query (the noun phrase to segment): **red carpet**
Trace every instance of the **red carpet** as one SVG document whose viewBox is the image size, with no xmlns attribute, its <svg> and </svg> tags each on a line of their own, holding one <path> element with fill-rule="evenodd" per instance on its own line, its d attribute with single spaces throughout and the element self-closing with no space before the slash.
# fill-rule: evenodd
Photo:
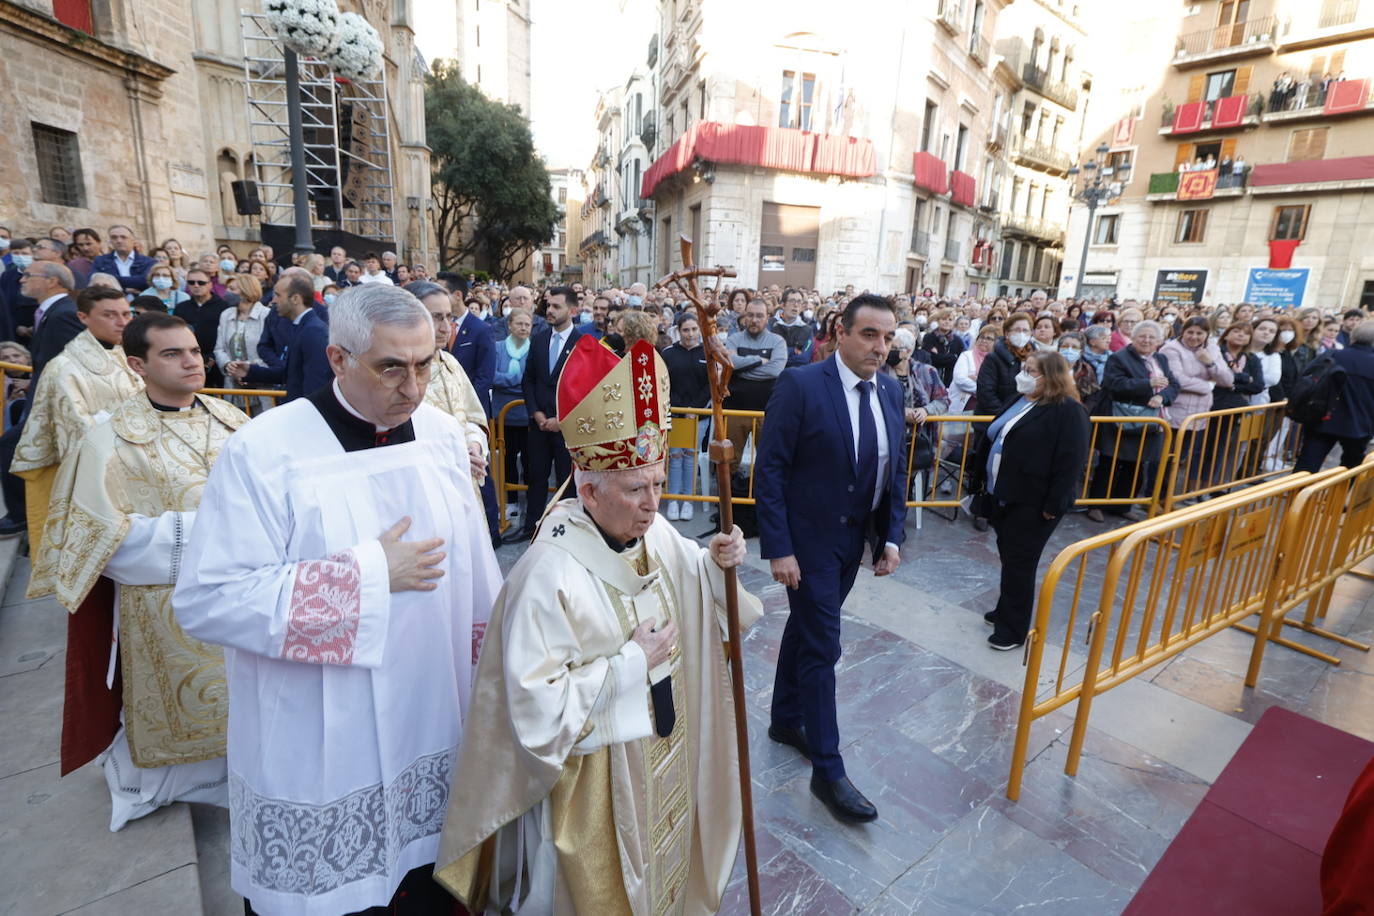
<svg viewBox="0 0 1374 916">
<path fill-rule="evenodd" d="M 1125 912 L 1126 916 L 1189 916 L 1206 913 L 1288 916 L 1321 912 L 1319 872 L 1322 849 L 1357 777 L 1374 755 L 1373 743 L 1278 707 L 1267 710 L 1143 884 Z"/>
</svg>

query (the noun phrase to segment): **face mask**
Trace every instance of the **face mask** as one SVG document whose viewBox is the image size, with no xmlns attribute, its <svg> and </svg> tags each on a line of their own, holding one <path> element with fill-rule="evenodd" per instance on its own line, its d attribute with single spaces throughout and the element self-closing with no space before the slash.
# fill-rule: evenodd
<svg viewBox="0 0 1374 916">
<path fill-rule="evenodd" d="M 152 279 L 152 286 L 160 291 L 166 291 L 170 289 L 172 285 L 172 278 L 164 276 L 157 276 Z"/>
<path fill-rule="evenodd" d="M 235 261 L 225 259 L 219 262 L 219 266 L 222 273 L 233 273 L 237 265 Z"/>
<path fill-rule="evenodd" d="M 1282 344 L 1286 345 L 1292 342 L 1295 337 L 1295 333 L 1290 330 L 1284 330 L 1279 333 L 1278 338 Z"/>
<path fill-rule="evenodd" d="M 628 298 L 628 304 L 632 307 L 639 307 L 643 302 L 643 297 L 636 295 L 630 295 Z"/>
<path fill-rule="evenodd" d="M 890 350 L 886 361 L 888 366 L 897 367 L 902 361 L 902 357 L 901 353 L 898 349 L 894 348 Z"/>
<path fill-rule="evenodd" d="M 8 250 L 11 244 L 11 240 L 7 238 L 0 238 L 0 252 Z"/>
<path fill-rule="evenodd" d="M 326 306 L 330 306 L 334 304 L 337 299 L 337 294 L 331 293 L 323 295 L 323 300 Z"/>
<path fill-rule="evenodd" d="M 808 308 L 803 311 L 802 314 L 803 319 L 808 322 L 812 320 L 814 316 L 814 311 Z"/>
<path fill-rule="evenodd" d="M 1061 354 L 1068 363 L 1072 365 L 1078 361 L 1081 355 L 1081 351 L 1076 348 L 1065 348 L 1060 350 Z"/>
<path fill-rule="evenodd" d="M 916 322 L 918 326 L 923 328 L 928 325 L 928 317 L 919 314 L 916 318 Z"/>
<path fill-rule="evenodd" d="M 11 255 L 12 264 L 21 271 L 28 268 L 33 262 L 32 256 L 27 254 L 16 254 Z"/>
<path fill-rule="evenodd" d="M 1164 321 L 1171 324 L 1175 322 L 1178 316 L 1173 314 L 1169 314 L 1164 316 Z"/>
<path fill-rule="evenodd" d="M 1017 391 L 1022 394 L 1028 394 L 1035 391 L 1037 384 L 1037 379 L 1024 370 L 1023 370 L 1015 376 L 1015 383 Z"/>
<path fill-rule="evenodd" d="M 1022 348 L 1028 345 L 1031 340 L 1031 333 L 1024 332 L 1014 332 L 1008 336 L 1008 341 L 1012 347 L 1018 348 Z"/>
</svg>

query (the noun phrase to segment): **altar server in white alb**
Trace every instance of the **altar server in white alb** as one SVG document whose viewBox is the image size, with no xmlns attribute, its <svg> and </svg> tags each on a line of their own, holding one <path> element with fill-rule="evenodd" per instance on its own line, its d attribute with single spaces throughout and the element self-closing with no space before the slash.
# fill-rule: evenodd
<svg viewBox="0 0 1374 916">
<path fill-rule="evenodd" d="M 181 627 L 199 639 L 224 646 L 229 698 L 228 751 L 232 886 L 259 915 L 335 916 L 390 904 L 394 913 L 449 913 L 451 905 L 430 877 L 470 692 L 473 668 L 500 577 L 470 474 L 465 430 L 459 422 L 423 402 L 435 357 L 433 320 L 420 302 L 400 288 L 371 283 L 345 292 L 331 308 L 329 358 L 336 379 L 321 391 L 262 414 L 229 440 L 209 478 L 173 600 Z"/>
</svg>

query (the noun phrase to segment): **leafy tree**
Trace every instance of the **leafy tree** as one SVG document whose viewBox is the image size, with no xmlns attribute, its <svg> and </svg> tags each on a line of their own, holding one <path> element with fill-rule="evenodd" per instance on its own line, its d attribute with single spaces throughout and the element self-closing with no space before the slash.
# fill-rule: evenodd
<svg viewBox="0 0 1374 916">
<path fill-rule="evenodd" d="M 437 205 L 436 225 L 440 264 L 447 268 L 480 254 L 502 279 L 510 278 L 526 264 L 536 248 L 551 240 L 558 215 L 547 170 L 536 154 L 528 123 L 516 106 L 495 102 L 463 80 L 454 61 L 437 60 L 426 77 L 425 104 L 427 142 L 431 150 L 433 196 Z"/>
</svg>

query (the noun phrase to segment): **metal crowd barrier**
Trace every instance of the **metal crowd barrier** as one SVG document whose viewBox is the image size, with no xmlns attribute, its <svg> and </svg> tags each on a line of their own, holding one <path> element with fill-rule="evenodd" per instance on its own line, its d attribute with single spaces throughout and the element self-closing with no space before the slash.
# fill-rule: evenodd
<svg viewBox="0 0 1374 916">
<path fill-rule="evenodd" d="M 1296 495 L 1314 479 L 1306 473 L 1295 474 L 1089 538 L 1064 548 L 1051 564 L 1041 584 L 1035 616 L 1025 649 L 1026 672 L 1007 794 L 1013 802 L 1018 798 L 1033 721 L 1076 700 L 1077 709 L 1064 772 L 1075 776 L 1094 697 L 1264 609 L 1279 552 L 1282 519 Z M 1048 650 L 1058 655 L 1042 686 L 1042 670 Z M 1085 583 L 1100 578 L 1101 586 L 1085 594 Z M 1088 646 L 1086 658 L 1074 649 L 1080 639 Z"/>
<path fill-rule="evenodd" d="M 281 399 L 286 398 L 286 392 L 282 390 L 234 388 L 207 388 L 200 389 L 199 393 L 222 398 L 235 398 L 235 404 L 245 411 L 249 416 L 253 416 L 253 401 L 257 399 L 270 400 L 275 407 Z M 31 374 L 33 366 L 0 361 L 0 371 L 4 371 Z"/>
<path fill-rule="evenodd" d="M 1215 494 L 1287 473 L 1295 463 L 1301 439 L 1301 428 L 1284 417 L 1286 400 L 1267 404 L 1203 412 L 1187 417 L 1175 434 L 1169 473 L 1169 485 L 1164 492 L 1163 510 L 1168 512 L 1187 500 Z"/>
<path fill-rule="evenodd" d="M 1322 627 L 1338 579 L 1347 574 L 1374 578 L 1356 568 L 1374 555 L 1374 454 L 1360 465 L 1350 469 L 1331 469 L 1314 476 L 1295 499 L 1282 524 L 1278 564 L 1270 581 L 1259 628 L 1239 627 L 1257 635 L 1246 679 L 1247 686 L 1255 687 L 1266 643 L 1273 642 L 1338 666 L 1341 659 L 1282 636 L 1284 625 L 1368 653 L 1371 646 Z M 1298 620 L 1290 619 L 1288 615 L 1305 603 L 1307 608 Z"/>
</svg>

